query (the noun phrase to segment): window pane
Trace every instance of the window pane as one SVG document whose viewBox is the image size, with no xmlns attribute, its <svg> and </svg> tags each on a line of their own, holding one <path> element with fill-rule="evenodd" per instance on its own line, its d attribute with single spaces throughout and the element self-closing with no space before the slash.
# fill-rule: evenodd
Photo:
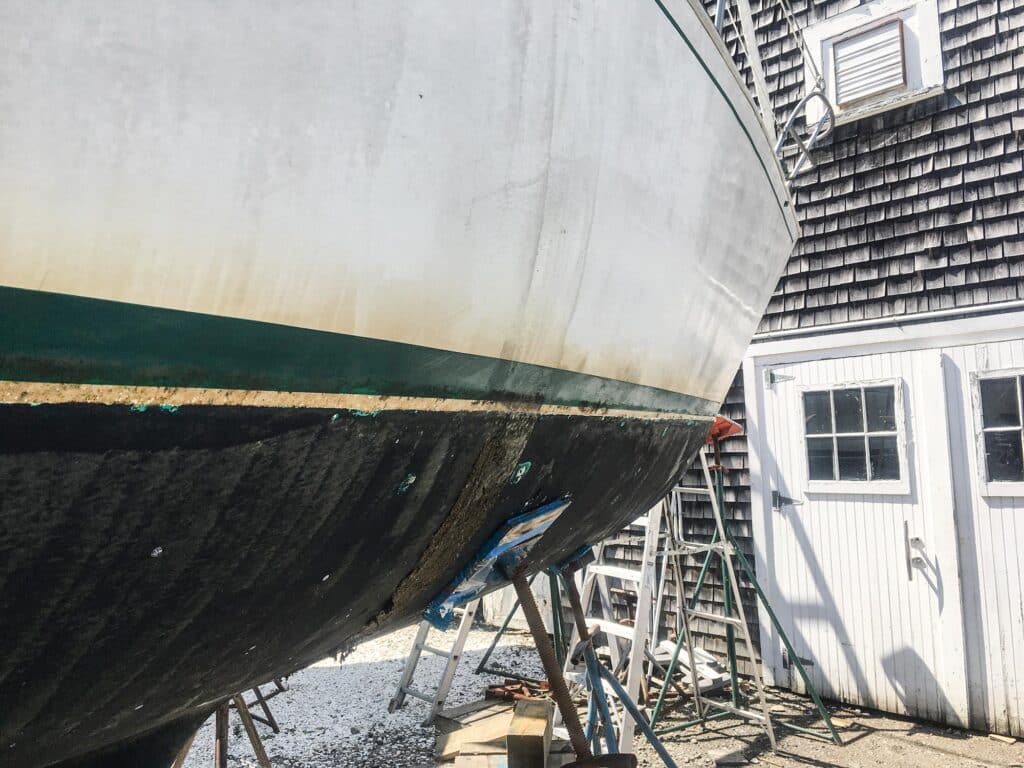
<svg viewBox="0 0 1024 768">
<path fill-rule="evenodd" d="M 816 434 L 828 434 L 832 432 L 832 419 L 829 392 L 807 392 L 803 394 L 805 422 L 805 433 L 809 435 Z"/>
<path fill-rule="evenodd" d="M 832 438 L 807 438 L 809 480 L 834 480 L 833 465 L 833 443 Z"/>
<path fill-rule="evenodd" d="M 857 437 L 841 437 L 837 438 L 839 480 L 867 480 L 867 469 L 864 438 L 857 435 Z"/>
<path fill-rule="evenodd" d="M 891 386 L 871 387 L 864 390 L 867 425 L 868 431 L 896 431 L 895 408 L 895 388 Z"/>
<path fill-rule="evenodd" d="M 862 416 L 861 389 L 846 389 L 833 391 L 835 407 L 835 418 L 836 432 L 864 432 L 864 425 Z"/>
<path fill-rule="evenodd" d="M 872 480 L 898 480 L 900 476 L 899 471 L 899 457 L 896 436 L 869 437 L 870 476 Z"/>
<path fill-rule="evenodd" d="M 1019 406 L 1017 401 L 1016 382 L 1015 376 L 1008 378 L 983 379 L 979 382 L 982 402 L 983 426 L 988 427 L 1019 426 L 1020 422 Z"/>
<path fill-rule="evenodd" d="M 1024 481 L 1024 464 L 1021 451 L 1021 433 L 1017 431 L 1004 431 L 984 433 L 987 472 L 989 481 Z"/>
</svg>

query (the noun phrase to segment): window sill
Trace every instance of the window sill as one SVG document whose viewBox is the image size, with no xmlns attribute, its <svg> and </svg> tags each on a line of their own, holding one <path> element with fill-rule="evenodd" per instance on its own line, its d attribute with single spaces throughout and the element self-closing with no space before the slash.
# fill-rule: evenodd
<svg viewBox="0 0 1024 768">
<path fill-rule="evenodd" d="M 944 86 L 938 85 L 907 93 L 893 95 L 883 100 L 861 105 L 857 107 L 841 111 L 837 109 L 835 113 L 835 126 L 852 123 L 865 118 L 872 117 L 885 112 L 932 98 L 945 92 Z"/>
<path fill-rule="evenodd" d="M 1024 497 L 1024 482 L 980 482 L 980 492 L 982 496 L 989 497 Z"/>
<path fill-rule="evenodd" d="M 909 481 L 905 480 L 889 481 L 807 481 L 806 494 L 841 495 L 910 495 Z"/>
</svg>

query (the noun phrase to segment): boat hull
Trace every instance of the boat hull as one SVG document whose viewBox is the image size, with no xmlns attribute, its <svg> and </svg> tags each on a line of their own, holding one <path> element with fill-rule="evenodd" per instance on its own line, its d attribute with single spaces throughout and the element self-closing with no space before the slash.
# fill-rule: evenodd
<svg viewBox="0 0 1024 768">
<path fill-rule="evenodd" d="M 571 495 L 573 503 L 534 550 L 539 566 L 595 541 L 650 507 L 693 454 L 729 384 L 798 232 L 781 172 L 745 88 L 697 0 L 573 3 L 515 0 L 414 3 L 384 0 L 297 3 L 190 0 L 0 3 L 0 258 L 0 754 L 5 767 L 160 764 L 184 733 L 227 695 L 298 668 L 351 639 L 413 620 L 505 520 L 532 507 Z"/>
<path fill-rule="evenodd" d="M 157 729 L 157 737 L 141 742 L 157 766 L 158 742 L 196 722 L 225 695 L 309 664 L 352 637 L 413 620 L 505 520 L 533 506 L 568 496 L 573 503 L 543 538 L 532 556 L 548 563 L 608 534 L 660 497 L 707 432 L 706 420 L 487 412 L 382 411 L 372 414 L 342 410 L 186 405 L 175 410 L 77 403 L 0 407 L 0 520 L 0 604 L 3 608 L 5 653 L 0 658 L 0 722 L 8 767 L 49 765 L 96 751 L 103 766 L 137 758 L 132 743 Z M 168 737 L 167 750 L 181 745 Z"/>
</svg>

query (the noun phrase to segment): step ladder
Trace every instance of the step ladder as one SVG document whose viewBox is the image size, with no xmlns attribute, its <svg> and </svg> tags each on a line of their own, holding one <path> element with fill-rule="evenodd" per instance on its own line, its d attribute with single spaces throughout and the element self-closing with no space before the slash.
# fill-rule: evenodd
<svg viewBox="0 0 1024 768">
<path fill-rule="evenodd" d="M 663 502 L 662 522 L 664 529 L 664 543 L 658 551 L 660 568 L 652 626 L 660 632 L 663 617 L 668 599 L 669 574 L 672 573 L 672 583 L 677 587 L 684 583 L 685 571 L 682 560 L 682 548 L 685 544 L 681 506 L 678 502 L 678 485 Z M 721 688 L 730 681 L 729 671 L 717 658 L 703 648 L 694 645 L 692 650 L 696 666 L 692 668 L 690 654 L 676 658 L 676 668 L 680 673 L 682 683 L 690 688 L 697 686 L 705 693 Z M 667 667 L 674 656 L 676 641 L 684 637 L 684 627 L 681 611 L 677 609 L 674 613 L 675 640 L 668 639 L 660 640 L 660 634 L 654 634 L 658 639 L 648 673 L 648 689 L 663 685 Z M 673 680 L 670 684 L 683 694 L 681 687 Z M 655 679 L 656 672 L 662 677 L 661 682 Z"/>
<path fill-rule="evenodd" d="M 632 701 L 637 701 L 644 675 L 644 661 L 650 657 L 653 645 L 651 641 L 653 604 L 655 585 L 656 558 L 661 527 L 662 504 L 658 503 L 646 516 L 634 520 L 632 524 L 644 527 L 644 544 L 639 567 L 626 567 L 606 561 L 606 549 L 615 542 L 606 540 L 595 546 L 595 561 L 587 566 L 584 573 L 581 594 L 586 626 L 604 633 L 607 637 L 613 672 L 626 671 L 626 692 Z M 612 586 L 611 582 L 620 583 L 622 589 L 636 594 L 636 612 L 632 628 L 615 620 L 611 598 Z M 635 723 L 630 713 L 623 708 L 617 708 L 619 728 L 618 746 L 621 753 L 633 753 Z M 586 671 L 576 667 L 567 659 L 564 670 L 567 679 L 582 683 Z M 573 649 L 580 637 L 574 626 L 568 648 Z M 613 703 L 617 698 L 613 689 L 605 685 L 604 692 Z M 600 614 L 590 614 L 596 592 Z M 627 648 L 621 648 L 618 641 L 623 641 Z"/>
<path fill-rule="evenodd" d="M 689 601 L 681 593 L 678 598 L 679 614 L 682 621 L 682 631 L 675 644 L 667 674 L 670 679 L 685 649 L 688 670 L 699 669 L 707 660 L 708 653 L 693 645 L 693 621 L 699 619 L 725 626 L 730 657 L 728 666 L 731 685 L 731 702 L 727 703 L 704 697 L 701 685 L 691 685 L 694 707 L 699 722 L 728 714 L 738 716 L 757 724 L 764 730 L 772 749 L 776 750 L 776 741 L 761 673 L 756 661 L 756 656 L 747 622 L 733 560 L 738 554 L 726 532 L 718 493 L 710 472 L 706 451 L 700 450 L 699 459 L 705 482 L 703 487 L 676 486 L 673 493 L 706 497 L 711 503 L 716 533 L 711 543 L 693 543 L 683 539 L 680 532 L 679 539 L 664 555 L 671 557 L 703 554 L 709 560 L 717 558 L 722 570 L 723 581 L 728 582 L 723 594 L 724 612 L 720 613 L 694 608 L 703 579 L 699 579 L 697 590 Z M 756 700 L 747 703 L 756 707 L 742 705 L 739 694 L 734 651 L 737 632 L 751 661 Z M 667 687 L 667 682 L 662 688 L 652 719 L 656 724 Z M 677 570 L 677 584 L 681 584 L 681 570 Z M 708 715 L 710 710 L 719 710 L 715 715 Z"/>
<path fill-rule="evenodd" d="M 481 600 L 477 599 L 471 601 L 461 608 L 456 608 L 456 613 L 461 612 L 461 618 L 451 647 L 447 650 L 431 645 L 427 642 L 432 626 L 426 619 L 420 623 L 411 651 L 406 660 L 397 690 L 388 705 L 388 711 L 393 713 L 404 705 L 407 695 L 420 699 L 430 704 L 430 710 L 422 725 L 430 725 L 438 715 L 443 714 L 444 704 L 450 690 L 466 640 L 474 622 Z M 416 670 L 423 652 L 447 659 L 436 688 L 431 694 L 413 687 Z"/>
</svg>

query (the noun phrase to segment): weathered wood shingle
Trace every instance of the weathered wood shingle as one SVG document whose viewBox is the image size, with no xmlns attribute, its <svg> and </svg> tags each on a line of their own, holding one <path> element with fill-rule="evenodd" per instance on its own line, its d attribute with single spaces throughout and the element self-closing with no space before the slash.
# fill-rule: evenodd
<svg viewBox="0 0 1024 768">
<path fill-rule="evenodd" d="M 818 167 L 798 177 L 794 196 L 804 235 L 763 317 L 760 331 L 805 328 L 862 319 L 891 317 L 943 308 L 964 308 L 1024 298 L 1024 291 L 1009 270 L 1021 260 L 1019 241 L 1024 233 L 1024 23 L 1024 7 L 1000 0 L 943 0 L 939 3 L 945 94 L 838 127 L 815 154 Z M 781 24 L 774 2 L 755 3 L 759 42 L 777 120 L 781 122 L 803 94 L 803 60 L 793 40 L 777 34 Z M 801 25 L 811 24 L 852 7 L 848 2 L 793 3 L 794 14 Z M 1003 268 L 961 269 L 966 262 L 1005 261 Z M 845 294 L 834 290 L 848 285 Z M 836 299 L 850 302 L 837 307 Z M 799 299 L 800 285 L 807 295 Z"/>
</svg>

